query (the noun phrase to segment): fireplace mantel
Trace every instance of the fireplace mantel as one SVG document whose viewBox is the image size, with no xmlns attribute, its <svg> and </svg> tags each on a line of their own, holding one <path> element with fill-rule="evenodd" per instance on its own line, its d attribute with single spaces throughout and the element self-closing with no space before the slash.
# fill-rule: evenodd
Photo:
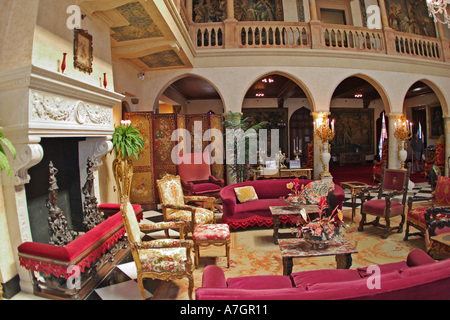
<svg viewBox="0 0 450 320">
<path fill-rule="evenodd" d="M 35 141 L 41 137 L 88 137 L 111 136 L 114 130 L 113 115 L 113 106 L 121 102 L 124 97 L 118 93 L 88 84 L 59 73 L 52 72 L 32 65 L 21 67 L 0 72 L 0 123 L 4 128 L 5 134 L 10 137 L 13 142 Z"/>
<path fill-rule="evenodd" d="M 3 172 L 2 180 L 6 214 L 10 233 L 16 235 L 10 239 L 12 248 L 17 248 L 21 243 L 33 240 L 30 227 L 29 216 L 25 186 L 34 178 L 29 176 L 28 170 L 41 162 L 44 156 L 44 150 L 40 143 L 43 138 L 85 138 L 79 144 L 79 160 L 80 184 L 84 185 L 86 160 L 89 156 L 94 162 L 94 175 L 96 175 L 96 196 L 99 191 L 97 167 L 101 165 L 101 157 L 112 150 L 111 138 L 114 131 L 113 107 L 121 103 L 124 96 L 101 87 L 100 80 L 98 87 L 78 80 L 61 73 L 46 70 L 33 65 L 27 65 L 21 67 L 0 71 L 0 124 L 6 137 L 13 143 L 17 150 L 17 155 L 15 159 L 11 159 L 13 174 L 12 180 Z M 32 284 L 28 274 L 22 273 L 19 267 L 20 285 L 23 291 L 32 292 Z"/>
</svg>

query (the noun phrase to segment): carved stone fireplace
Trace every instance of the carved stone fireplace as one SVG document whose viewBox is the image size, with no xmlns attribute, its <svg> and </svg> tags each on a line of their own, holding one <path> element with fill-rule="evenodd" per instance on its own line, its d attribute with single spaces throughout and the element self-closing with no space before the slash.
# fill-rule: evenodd
<svg viewBox="0 0 450 320">
<path fill-rule="evenodd" d="M 78 165 L 79 179 L 76 183 L 78 189 L 86 180 L 86 168 L 87 158 L 91 157 L 94 162 L 95 192 L 100 203 L 98 179 L 98 167 L 102 165 L 101 158 L 112 149 L 111 136 L 114 130 L 113 106 L 121 103 L 123 96 L 114 92 L 82 82 L 59 73 L 48 71 L 31 65 L 0 72 L 0 119 L 6 137 L 12 141 L 17 150 L 17 156 L 12 162 L 13 176 L 11 180 L 5 173 L 2 177 L 6 211 L 13 250 L 25 241 L 33 241 L 41 236 L 33 234 L 30 222 L 36 217 L 30 217 L 26 186 L 33 178 L 31 169 L 44 159 L 44 145 L 55 139 L 59 141 L 52 148 L 57 148 L 58 144 L 71 144 L 79 149 L 74 152 L 79 157 L 69 165 Z M 18 269 L 21 289 L 26 292 L 32 292 L 30 276 L 26 270 Z M 74 196 L 81 199 L 83 195 L 81 190 Z M 48 183 L 41 186 L 47 193 Z M 46 167 L 48 175 L 48 163 L 40 165 Z M 60 139 L 67 141 L 61 143 Z M 19 264 L 16 256 L 16 264 Z"/>
</svg>

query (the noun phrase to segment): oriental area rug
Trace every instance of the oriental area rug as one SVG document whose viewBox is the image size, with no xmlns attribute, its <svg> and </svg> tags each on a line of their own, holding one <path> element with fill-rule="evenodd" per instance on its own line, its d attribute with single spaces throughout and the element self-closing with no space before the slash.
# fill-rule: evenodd
<svg viewBox="0 0 450 320">
<path fill-rule="evenodd" d="M 258 228 L 232 232 L 230 268 L 227 268 L 227 261 L 224 247 L 210 247 L 202 248 L 198 267 L 194 272 L 195 288 L 201 287 L 203 270 L 208 265 L 216 265 L 222 268 L 226 278 L 262 275 L 283 275 L 282 259 L 279 247 L 273 243 L 273 229 Z M 357 231 L 360 217 L 358 209 L 355 219 L 351 222 L 351 210 L 345 209 L 344 214 L 345 228 L 341 228 L 341 234 L 355 246 L 359 253 L 352 254 L 353 263 L 351 269 L 368 266 L 401 261 L 405 261 L 410 250 L 417 248 L 425 250 L 425 240 L 420 237 L 410 237 L 408 241 L 403 241 L 404 233 L 391 233 L 387 240 L 380 239 L 384 229 L 367 225 L 362 233 Z M 188 300 L 188 283 L 187 279 L 166 282 L 160 282 L 154 293 L 153 300 Z M 294 259 L 293 273 L 309 270 L 330 269 L 336 269 L 336 263 L 334 255 L 321 257 Z M 398 225 L 400 217 L 391 220 L 391 226 Z M 287 228 L 279 231 L 289 234 L 291 229 Z"/>
</svg>

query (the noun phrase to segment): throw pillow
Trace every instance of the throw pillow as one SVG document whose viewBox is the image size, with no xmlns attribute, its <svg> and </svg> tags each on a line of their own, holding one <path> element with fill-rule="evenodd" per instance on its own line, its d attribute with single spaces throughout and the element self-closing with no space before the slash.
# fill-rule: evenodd
<svg viewBox="0 0 450 320">
<path fill-rule="evenodd" d="M 320 200 L 321 197 L 325 197 L 327 196 L 329 191 L 333 191 L 334 189 L 334 183 L 326 181 L 313 181 L 306 185 L 302 193 L 302 196 L 304 196 L 309 204 L 318 204 Z"/>
<path fill-rule="evenodd" d="M 258 197 L 253 186 L 247 186 L 245 187 L 239 187 L 234 189 L 235 192 L 238 200 L 240 203 L 244 203 L 249 201 L 258 200 Z"/>
</svg>

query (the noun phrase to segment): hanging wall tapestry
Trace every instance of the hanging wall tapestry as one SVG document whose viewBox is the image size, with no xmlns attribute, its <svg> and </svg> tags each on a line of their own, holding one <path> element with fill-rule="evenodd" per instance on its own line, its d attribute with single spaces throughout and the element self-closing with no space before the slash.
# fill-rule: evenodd
<svg viewBox="0 0 450 320">
<path fill-rule="evenodd" d="M 374 154 L 374 140 L 373 136 L 374 128 L 374 109 L 348 108 L 331 108 L 330 121 L 334 119 L 335 121 L 335 129 L 336 133 L 334 139 L 330 142 L 332 146 L 332 156 L 338 156 L 342 153 L 354 153 L 358 149 L 361 153 Z"/>
<path fill-rule="evenodd" d="M 436 37 L 435 27 L 433 21 L 429 16 L 426 1 L 420 0 L 385 0 L 389 25 L 393 30 L 404 32 L 432 37 Z"/>
</svg>

